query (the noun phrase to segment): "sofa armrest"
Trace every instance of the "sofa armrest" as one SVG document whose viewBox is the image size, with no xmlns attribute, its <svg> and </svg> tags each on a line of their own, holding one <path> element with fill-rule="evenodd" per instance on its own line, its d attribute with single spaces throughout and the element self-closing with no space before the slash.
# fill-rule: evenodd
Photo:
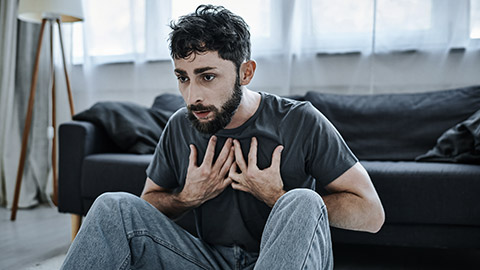
<svg viewBox="0 0 480 270">
<path fill-rule="evenodd" d="M 59 126 L 59 175 L 58 179 L 59 199 L 58 206 L 59 212 L 63 212 L 84 215 L 84 212 L 81 195 L 81 171 L 84 158 L 89 155 L 96 153 L 105 153 L 118 152 L 115 146 L 108 137 L 105 131 L 101 128 L 96 126 L 91 122 L 79 121 L 71 121 L 64 123 Z"/>
</svg>

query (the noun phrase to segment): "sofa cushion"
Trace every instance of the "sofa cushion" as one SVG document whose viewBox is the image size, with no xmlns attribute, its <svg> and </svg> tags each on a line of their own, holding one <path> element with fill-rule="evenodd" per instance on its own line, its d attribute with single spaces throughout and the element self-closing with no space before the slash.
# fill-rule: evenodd
<svg viewBox="0 0 480 270">
<path fill-rule="evenodd" d="M 474 112 L 480 109 L 480 85 L 461 89 L 409 94 L 344 95 L 328 94 L 313 92 L 308 92 L 304 99 L 309 101 L 327 117 L 336 127 L 358 158 L 362 160 L 413 160 L 418 156 L 425 153 L 433 147 L 442 133 L 471 116 Z"/>
<path fill-rule="evenodd" d="M 117 153 L 115 154 L 96 154 L 90 155 L 85 158 L 82 166 L 81 179 L 81 189 L 82 197 L 94 199 L 105 192 L 123 191 L 132 193 L 136 195 L 140 195 L 143 189 L 146 178 L 146 174 L 145 170 L 152 159 L 153 155 L 141 155 Z"/>
<path fill-rule="evenodd" d="M 476 165 L 464 164 L 409 162 L 361 161 L 362 165 L 366 168 L 381 199 L 385 210 L 387 223 L 408 224 L 433 224 L 456 225 L 480 225 L 480 198 L 479 194 L 480 188 L 480 166 Z"/>
</svg>

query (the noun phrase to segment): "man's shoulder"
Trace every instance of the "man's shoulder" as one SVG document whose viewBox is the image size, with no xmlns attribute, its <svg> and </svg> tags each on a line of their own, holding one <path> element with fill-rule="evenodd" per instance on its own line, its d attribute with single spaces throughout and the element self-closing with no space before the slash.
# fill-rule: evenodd
<svg viewBox="0 0 480 270">
<path fill-rule="evenodd" d="M 170 128 L 182 128 L 189 124 L 188 121 L 186 114 L 187 116 L 187 108 L 185 107 L 183 107 L 179 109 L 171 115 L 167 123 L 167 126 Z"/>
<path fill-rule="evenodd" d="M 186 119 L 187 108 L 186 107 L 182 107 L 173 113 L 171 117 L 169 118 L 171 122 L 172 121 L 183 121 L 181 120 Z"/>
</svg>

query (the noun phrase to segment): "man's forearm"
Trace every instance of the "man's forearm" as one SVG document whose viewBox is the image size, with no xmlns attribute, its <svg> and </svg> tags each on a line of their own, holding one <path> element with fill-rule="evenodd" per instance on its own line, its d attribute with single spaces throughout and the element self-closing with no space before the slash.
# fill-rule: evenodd
<svg viewBox="0 0 480 270">
<path fill-rule="evenodd" d="M 351 230 L 364 231 L 375 233 L 381 228 L 384 218 L 383 210 L 379 201 L 377 202 L 375 198 L 369 200 L 352 193 L 344 192 L 335 193 L 322 197 L 325 203 L 328 211 L 330 225 L 334 227 Z"/>
<path fill-rule="evenodd" d="M 147 193 L 142 194 L 142 198 L 151 204 L 160 211 L 164 214 L 171 219 L 176 219 L 180 217 L 187 212 L 193 208 L 186 205 L 179 200 L 177 194 L 173 193 L 156 191 L 152 191 Z"/>
</svg>

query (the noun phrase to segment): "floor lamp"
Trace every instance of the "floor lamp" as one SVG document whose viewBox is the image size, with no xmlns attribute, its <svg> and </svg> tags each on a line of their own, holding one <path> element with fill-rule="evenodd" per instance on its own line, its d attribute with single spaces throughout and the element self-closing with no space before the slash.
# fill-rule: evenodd
<svg viewBox="0 0 480 270">
<path fill-rule="evenodd" d="M 18 11 L 18 18 L 25 21 L 36 23 L 41 23 L 41 28 L 38 43 L 32 78 L 26 118 L 22 138 L 22 145 L 17 173 L 14 196 L 12 207 L 11 218 L 13 222 L 16 218 L 16 213 L 18 209 L 18 204 L 22 179 L 25 163 L 28 140 L 31 125 L 38 73 L 39 62 L 44 32 L 47 22 L 50 27 L 50 53 L 52 96 L 52 122 L 53 130 L 52 157 L 53 183 L 53 202 L 57 204 L 58 195 L 57 180 L 56 149 L 56 122 L 55 77 L 53 59 L 53 26 L 56 22 L 58 29 L 64 72 L 66 81 L 71 115 L 73 116 L 74 112 L 72 93 L 66 67 L 61 28 L 61 22 L 74 22 L 83 20 L 82 4 L 81 0 L 20 0 Z"/>
</svg>

